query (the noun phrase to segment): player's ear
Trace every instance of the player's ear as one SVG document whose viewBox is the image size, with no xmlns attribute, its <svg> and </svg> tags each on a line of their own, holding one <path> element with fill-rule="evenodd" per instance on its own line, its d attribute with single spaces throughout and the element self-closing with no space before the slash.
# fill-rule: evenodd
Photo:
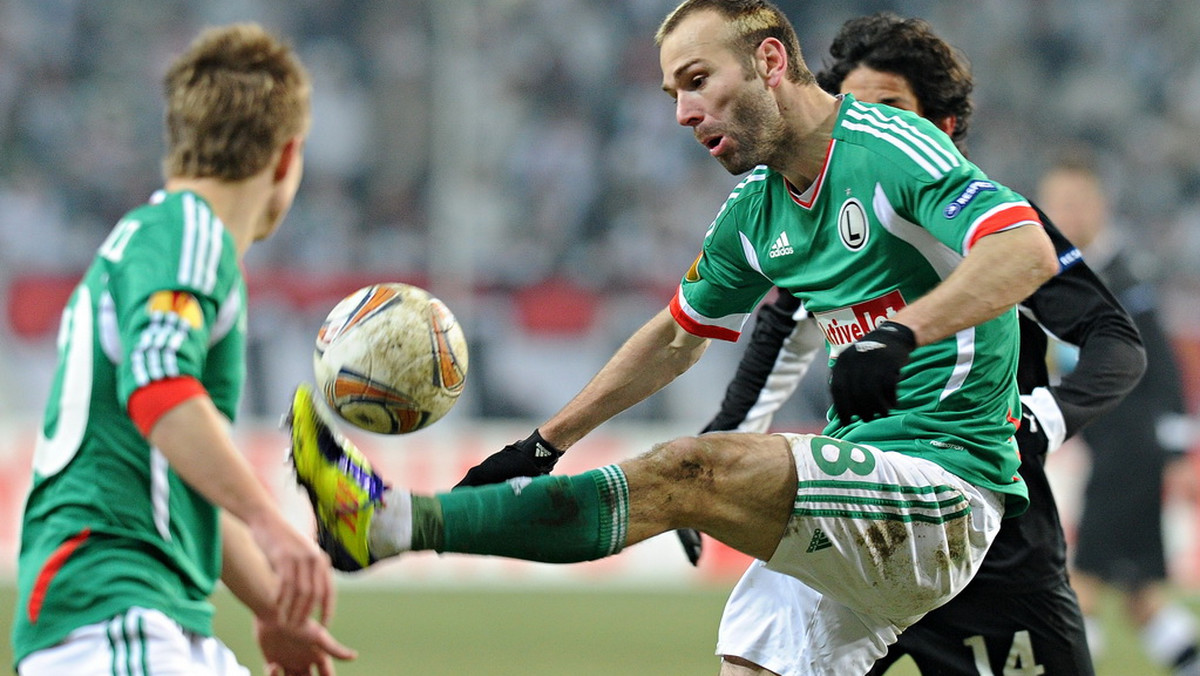
<svg viewBox="0 0 1200 676">
<path fill-rule="evenodd" d="M 755 63 L 758 75 L 763 78 L 768 87 L 776 87 L 784 79 L 788 67 L 786 50 L 781 42 L 775 38 L 766 38 L 759 44 L 755 54 Z"/>
<path fill-rule="evenodd" d="M 281 148 L 275 165 L 273 178 L 276 183 L 281 182 L 288 174 L 294 163 L 301 162 L 302 156 L 304 139 L 298 135 L 288 140 Z"/>
<path fill-rule="evenodd" d="M 957 124 L 957 115 L 947 115 L 934 121 L 935 125 L 945 133 L 952 137 Z"/>
</svg>

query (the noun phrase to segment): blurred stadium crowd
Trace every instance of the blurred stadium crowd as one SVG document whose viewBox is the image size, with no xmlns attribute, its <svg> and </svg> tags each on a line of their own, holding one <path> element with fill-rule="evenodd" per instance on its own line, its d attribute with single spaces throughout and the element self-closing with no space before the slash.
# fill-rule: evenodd
<svg viewBox="0 0 1200 676">
<path fill-rule="evenodd" d="M 306 0 L 281 3 L 264 0 L 7 0 L 0 5 L 0 322 L 0 417 L 40 411 L 52 367 L 54 330 L 63 297 L 115 220 L 160 185 L 160 80 L 165 64 L 203 25 L 253 19 L 291 38 L 314 76 L 314 120 L 301 195 L 281 232 L 247 257 L 252 299 L 251 387 L 246 405 L 249 414 L 277 415 L 294 383 L 308 375 L 311 338 L 326 309 L 362 282 L 396 280 L 427 285 L 458 313 L 472 341 L 471 381 L 463 415 L 544 418 L 576 391 L 628 333 L 664 304 L 697 250 L 703 233 L 734 182 L 674 120 L 672 101 L 661 92 L 654 28 L 676 0 Z M 1200 30 L 1200 4 L 1192 0 L 984 0 L 979 2 L 858 0 L 832 3 L 779 1 L 798 29 L 808 65 L 819 70 L 831 36 L 846 18 L 883 9 L 925 18 L 969 56 L 977 79 L 971 157 L 994 177 L 1021 190 L 1031 191 L 1044 164 L 1062 147 L 1086 142 L 1102 157 L 1128 237 L 1163 284 L 1166 317 L 1186 356 L 1200 357 L 1200 318 L 1194 310 L 1200 283 Z M 710 365 L 686 376 L 709 386 L 670 388 L 630 414 L 702 424 L 712 411 L 739 352 L 722 345 Z M 820 382 L 780 422 L 806 425 L 822 414 Z"/>
</svg>

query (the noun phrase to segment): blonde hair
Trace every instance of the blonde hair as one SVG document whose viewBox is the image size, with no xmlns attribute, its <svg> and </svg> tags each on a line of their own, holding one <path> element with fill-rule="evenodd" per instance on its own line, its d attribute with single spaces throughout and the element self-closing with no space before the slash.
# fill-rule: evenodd
<svg viewBox="0 0 1200 676">
<path fill-rule="evenodd" d="M 245 23 L 207 29 L 170 66 L 164 78 L 166 154 L 162 163 L 166 177 L 211 178 L 238 182 L 266 168 L 274 153 L 289 139 L 306 133 L 310 122 L 311 82 L 307 71 L 290 48 L 256 24 Z"/>
<path fill-rule="evenodd" d="M 655 44 L 661 47 L 664 40 L 685 18 L 701 11 L 715 11 L 728 21 L 731 31 L 728 47 L 741 59 L 748 76 L 754 72 L 754 55 L 759 45 L 767 38 L 777 38 L 784 46 L 788 61 L 787 79 L 800 84 L 815 84 L 815 78 L 804 62 L 798 38 L 790 22 L 778 7 L 764 0 L 684 0 L 662 22 L 655 35 Z"/>
</svg>

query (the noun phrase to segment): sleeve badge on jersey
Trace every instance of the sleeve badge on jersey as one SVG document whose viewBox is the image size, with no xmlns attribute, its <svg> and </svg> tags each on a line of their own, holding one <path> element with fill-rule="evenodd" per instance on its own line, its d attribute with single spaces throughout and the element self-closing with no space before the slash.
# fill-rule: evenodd
<svg viewBox="0 0 1200 676">
<path fill-rule="evenodd" d="M 148 314 L 163 313 L 175 314 L 193 329 L 199 329 L 203 324 L 203 314 L 199 303 L 195 296 L 185 291 L 171 291 L 166 290 L 156 292 L 150 297 L 147 308 Z"/>
<path fill-rule="evenodd" d="M 698 270 L 698 266 L 703 256 L 703 252 L 701 252 L 687 271 L 685 275 L 685 280 L 689 282 L 695 282 L 700 280 L 700 276 Z"/>
</svg>

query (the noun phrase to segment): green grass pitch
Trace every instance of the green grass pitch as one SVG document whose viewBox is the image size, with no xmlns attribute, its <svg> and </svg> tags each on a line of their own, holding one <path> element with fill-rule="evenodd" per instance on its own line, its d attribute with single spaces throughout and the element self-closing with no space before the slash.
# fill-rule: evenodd
<svg viewBox="0 0 1200 676">
<path fill-rule="evenodd" d="M 504 676 L 555 675 L 585 676 L 690 674 L 715 676 L 719 671 L 714 651 L 717 623 L 728 590 L 719 588 L 660 591 L 602 586 L 588 590 L 575 587 L 546 590 L 487 588 L 421 588 L 343 585 L 333 626 L 334 635 L 360 652 L 358 661 L 338 665 L 340 676 L 386 676 L 403 674 Z M 1098 676 L 1165 676 L 1166 672 L 1150 667 L 1140 653 L 1135 632 L 1115 616 L 1115 603 L 1106 605 L 1111 642 L 1109 657 L 1097 665 Z M 255 674 L 262 672 L 250 629 L 250 616 L 224 591 L 217 594 L 217 632 Z M 0 627 L 6 639 L 0 645 L 0 665 L 12 662 L 8 637 L 14 600 L 11 584 L 0 585 Z M 912 663 L 901 662 L 888 676 L 916 676 Z"/>
</svg>

